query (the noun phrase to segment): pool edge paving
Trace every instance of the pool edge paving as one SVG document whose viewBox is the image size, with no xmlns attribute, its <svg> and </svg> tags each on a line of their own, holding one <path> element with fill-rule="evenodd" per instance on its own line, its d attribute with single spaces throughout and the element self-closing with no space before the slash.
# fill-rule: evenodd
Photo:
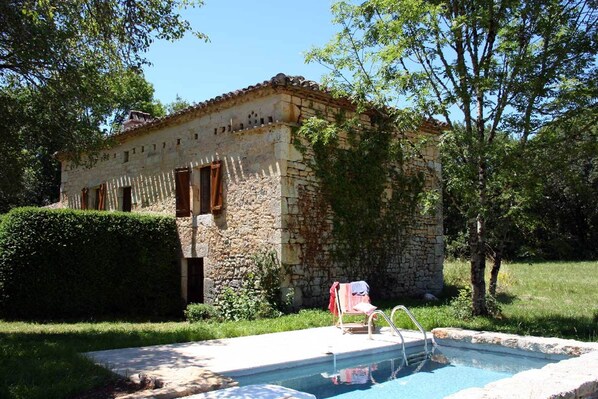
<svg viewBox="0 0 598 399">
<path fill-rule="evenodd" d="M 160 396 L 155 391 L 151 397 L 172 398 L 231 386 L 235 383 L 223 374 L 239 375 L 279 368 L 283 365 L 290 367 L 308 363 L 327 360 L 333 354 L 340 358 L 353 355 L 357 352 L 368 352 L 373 353 L 400 347 L 400 338 L 393 336 L 387 331 L 375 334 L 373 340 L 369 340 L 367 334 L 344 334 L 337 328 L 332 326 L 250 336 L 144 347 L 106 350 L 85 353 L 92 361 L 126 378 L 137 381 L 143 376 L 158 379 L 163 383 L 164 396 Z M 402 334 L 405 340 L 405 346 L 423 345 L 423 338 L 420 332 L 402 330 Z M 144 397 L 144 392 L 129 397 Z M 203 378 L 204 373 L 208 375 L 208 379 Z"/>
<path fill-rule="evenodd" d="M 373 341 L 369 340 L 367 334 L 343 334 L 335 326 L 243 337 L 136 348 L 131 348 L 92 352 L 85 354 L 95 362 L 121 375 L 135 380 L 140 375 L 154 377 L 164 382 L 164 388 L 130 395 L 121 399 L 158 398 L 162 399 L 181 397 L 232 386 L 236 383 L 222 374 L 238 376 L 287 367 L 327 360 L 333 354 L 340 358 L 353 356 L 360 352 L 372 353 L 395 349 L 400 342 L 399 338 L 386 334 L 376 334 Z M 537 369 L 519 373 L 511 377 L 491 383 L 483 387 L 463 390 L 451 395 L 451 399 L 498 398 L 598 398 L 598 342 L 582 342 L 564 339 L 520 336 L 500 333 L 473 331 L 450 328 L 438 328 L 431 332 L 440 346 L 463 345 L 507 353 L 513 350 L 524 350 L 535 356 L 547 356 L 566 355 L 575 357 Z M 418 332 L 401 330 L 407 348 L 423 344 L 422 335 Z"/>
<path fill-rule="evenodd" d="M 445 345 L 463 344 L 467 347 L 477 346 L 481 348 L 492 347 L 495 351 L 507 353 L 513 350 L 523 350 L 537 355 L 541 354 L 547 356 L 561 355 L 576 356 L 540 368 L 524 371 L 507 378 L 490 383 L 482 387 L 465 389 L 449 396 L 445 399 L 506 399 L 517 398 L 540 399 L 591 399 L 598 398 L 598 342 L 583 342 L 567 339 L 524 336 L 492 332 L 466 330 L 455 328 L 437 328 L 432 331 L 436 341 L 440 346 Z"/>
</svg>

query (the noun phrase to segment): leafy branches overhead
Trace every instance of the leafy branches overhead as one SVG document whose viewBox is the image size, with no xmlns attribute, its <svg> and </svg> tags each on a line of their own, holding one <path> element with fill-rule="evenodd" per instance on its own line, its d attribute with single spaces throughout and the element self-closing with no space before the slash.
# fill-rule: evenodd
<svg viewBox="0 0 598 399">
<path fill-rule="evenodd" d="M 468 181 L 452 182 L 470 190 L 463 215 L 468 227 L 471 258 L 473 309 L 475 314 L 486 314 L 484 276 L 489 212 L 494 209 L 488 188 L 489 165 L 494 155 L 505 158 L 493 149 L 493 142 L 506 135 L 523 149 L 530 139 L 547 124 L 575 116 L 582 110 L 596 108 L 598 96 L 598 65 L 598 12 L 596 2 L 589 0 L 562 1 L 558 0 L 527 1 L 523 0 L 445 0 L 432 2 L 421 0 L 369 0 L 357 4 L 341 0 L 333 5 L 334 21 L 341 29 L 326 46 L 308 52 L 307 60 L 325 64 L 331 71 L 326 82 L 334 91 L 345 93 L 358 102 L 371 104 L 398 124 L 404 115 L 391 111 L 397 106 L 409 108 L 412 115 L 443 118 L 449 126 L 447 136 L 459 129 L 459 155 L 468 166 L 466 174 L 454 177 Z"/>
<path fill-rule="evenodd" d="M 143 65 L 148 62 L 142 56 L 155 39 L 177 40 L 192 29 L 189 23 L 178 14 L 179 7 L 201 5 L 201 1 L 176 0 L 172 1 L 146 0 L 125 1 L 121 0 L 96 1 L 86 0 L 58 1 L 9 0 L 0 4 L 0 84 L 4 85 L 12 79 L 38 84 L 42 84 L 56 75 L 69 71 L 73 66 L 85 65 L 98 71 L 107 72 L 120 68 Z M 193 32 L 198 36 L 205 39 L 204 34 Z"/>
<path fill-rule="evenodd" d="M 498 129 L 515 131 L 527 137 L 548 120 L 576 110 L 580 104 L 595 104 L 596 78 L 597 72 L 594 55 L 598 47 L 596 36 L 598 17 L 593 2 L 580 0 L 564 3 L 557 1 L 467 1 L 457 0 L 434 2 L 419 0 L 370 0 L 356 6 L 342 0 L 333 6 L 334 20 L 342 29 L 324 48 L 314 49 L 307 54 L 307 60 L 323 63 L 332 69 L 327 82 L 352 94 L 356 98 L 367 98 L 385 105 L 405 103 L 429 116 L 442 115 L 452 125 L 453 120 L 462 120 L 468 130 L 480 124 L 486 125 L 491 138 Z"/>
<path fill-rule="evenodd" d="M 9 0 L 0 2 L 0 135 L 0 147 L 7 156 L 9 182 L 0 184 L 0 212 L 22 204 L 44 204 L 57 200 L 57 164 L 51 155 L 57 151 L 70 154 L 76 159 L 81 152 L 92 152 L 104 145 L 105 127 L 118 126 L 131 108 L 139 109 L 160 117 L 165 112 L 163 106 L 153 99 L 153 88 L 144 78 L 141 67 L 149 62 L 143 56 L 155 39 L 175 40 L 190 32 L 204 39 L 204 35 L 193 30 L 189 23 L 178 14 L 181 8 L 202 5 L 202 0 L 109 0 L 105 1 L 85 0 L 59 1 L 37 0 Z M 46 181 L 52 181 L 47 190 L 36 187 Z M 30 193 L 43 193 L 38 196 Z"/>
</svg>

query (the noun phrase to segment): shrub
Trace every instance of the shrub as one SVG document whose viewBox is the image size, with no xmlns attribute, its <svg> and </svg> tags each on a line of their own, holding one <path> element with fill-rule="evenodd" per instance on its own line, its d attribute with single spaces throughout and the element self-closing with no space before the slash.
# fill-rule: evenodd
<svg viewBox="0 0 598 399">
<path fill-rule="evenodd" d="M 218 313 L 217 309 L 213 306 L 208 304 L 198 303 L 193 303 L 188 305 L 184 312 L 186 320 L 192 323 L 202 321 L 218 318 Z"/>
<path fill-rule="evenodd" d="M 253 260 L 252 270 L 244 275 L 241 286 L 236 289 L 229 287 L 222 289 L 216 298 L 215 303 L 221 318 L 225 320 L 249 320 L 280 316 L 286 307 L 286 303 L 282 299 L 280 286 L 281 280 L 281 266 L 275 252 L 262 252 L 254 255 Z"/>
<path fill-rule="evenodd" d="M 244 320 L 250 320 L 275 317 L 280 316 L 282 313 L 275 308 L 262 296 L 260 291 L 255 289 L 248 284 L 244 284 L 242 288 L 236 289 L 229 287 L 225 287 L 218 296 L 215 304 L 218 310 L 219 317 L 225 320 L 233 321 Z"/>
<path fill-rule="evenodd" d="M 7 213 L 0 230 L 0 316 L 23 319 L 85 319 L 109 316 L 158 317 L 180 314 L 180 282 L 177 264 L 178 252 L 178 238 L 174 219 L 127 213 L 21 208 Z"/>
<path fill-rule="evenodd" d="M 450 304 L 453 314 L 457 319 L 466 320 L 470 320 L 472 317 L 472 293 L 471 288 L 468 286 L 459 290 L 458 296 L 453 299 Z M 501 307 L 499 302 L 495 298 L 490 295 L 486 295 L 486 305 L 490 316 L 497 317 L 501 314 Z"/>
</svg>

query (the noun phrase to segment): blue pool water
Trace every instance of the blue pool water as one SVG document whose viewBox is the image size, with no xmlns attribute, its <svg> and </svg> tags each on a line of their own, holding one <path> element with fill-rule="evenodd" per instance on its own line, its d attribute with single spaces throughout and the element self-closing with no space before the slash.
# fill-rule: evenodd
<svg viewBox="0 0 598 399">
<path fill-rule="evenodd" d="M 448 348 L 436 349 L 429 358 L 404 364 L 401 353 L 395 351 L 338 360 L 332 354 L 329 361 L 316 363 L 312 365 L 283 369 L 244 376 L 231 376 L 242 385 L 266 383 L 274 384 L 313 394 L 319 399 L 329 398 L 348 399 L 401 398 L 424 398 L 428 399 L 441 398 L 466 388 L 483 386 L 493 381 L 509 377 L 518 372 L 534 368 L 538 368 L 560 359 L 548 359 L 460 348 Z"/>
</svg>

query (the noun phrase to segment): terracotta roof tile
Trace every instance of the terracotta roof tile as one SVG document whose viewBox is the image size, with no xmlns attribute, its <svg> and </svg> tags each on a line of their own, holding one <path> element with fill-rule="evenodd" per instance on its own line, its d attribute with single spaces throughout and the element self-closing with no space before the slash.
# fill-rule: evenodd
<svg viewBox="0 0 598 399">
<path fill-rule="evenodd" d="M 321 88 L 318 83 L 306 79 L 302 76 L 288 76 L 282 73 L 280 73 L 270 79 L 242 89 L 226 93 L 188 107 L 166 116 L 144 121 L 131 126 L 123 128 L 116 136 L 123 135 L 141 128 L 146 127 L 154 126 L 166 121 L 187 113 L 203 108 L 207 106 L 226 101 L 266 87 L 288 86 L 292 86 L 325 93 L 327 91 Z"/>
<path fill-rule="evenodd" d="M 176 118 L 181 115 L 185 114 L 219 103 L 224 102 L 267 87 L 294 87 L 310 91 L 318 92 L 324 94 L 330 94 L 328 90 L 321 86 L 316 82 L 306 79 L 302 76 L 290 76 L 280 73 L 270 79 L 245 88 L 222 94 L 206 101 L 200 102 L 178 111 L 163 117 L 143 121 L 136 121 L 137 124 L 125 128 L 115 136 L 125 135 L 139 129 L 158 125 L 169 120 Z M 431 118 L 426 121 L 433 126 L 442 129 L 447 127 L 446 124 L 435 119 Z"/>
</svg>

